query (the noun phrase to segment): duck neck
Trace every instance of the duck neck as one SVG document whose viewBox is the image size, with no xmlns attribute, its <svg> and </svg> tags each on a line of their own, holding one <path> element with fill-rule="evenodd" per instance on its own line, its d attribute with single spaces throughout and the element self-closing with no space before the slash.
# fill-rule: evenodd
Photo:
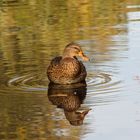
<svg viewBox="0 0 140 140">
<path fill-rule="evenodd" d="M 67 57 L 74 58 L 74 57 L 70 52 L 66 51 L 65 53 L 65 50 L 62 56 L 63 59 Z"/>
</svg>

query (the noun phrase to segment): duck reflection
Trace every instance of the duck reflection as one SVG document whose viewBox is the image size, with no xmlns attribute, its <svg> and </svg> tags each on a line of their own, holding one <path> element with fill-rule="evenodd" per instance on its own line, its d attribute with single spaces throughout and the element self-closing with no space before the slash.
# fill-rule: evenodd
<svg viewBox="0 0 140 140">
<path fill-rule="evenodd" d="M 50 83 L 49 85 L 48 92 L 48 97 L 51 102 L 59 108 L 62 108 L 64 111 L 64 115 L 65 113 L 66 118 L 72 126 L 73 125 L 78 126 L 83 124 L 83 121 L 85 117 L 88 113 L 90 109 L 84 108 L 85 109 L 80 108 L 81 105 L 86 96 L 86 92 L 87 88 L 86 87 L 86 83 L 84 82 L 85 83 L 81 83 L 69 85 L 58 85 Z"/>
</svg>

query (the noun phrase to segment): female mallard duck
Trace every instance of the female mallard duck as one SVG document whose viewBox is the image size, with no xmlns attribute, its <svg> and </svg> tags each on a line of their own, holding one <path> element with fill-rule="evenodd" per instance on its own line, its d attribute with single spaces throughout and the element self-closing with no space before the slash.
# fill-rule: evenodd
<svg viewBox="0 0 140 140">
<path fill-rule="evenodd" d="M 77 56 L 80 56 L 83 60 L 87 61 L 90 59 L 86 56 L 85 56 L 81 48 L 78 44 L 74 43 L 69 43 L 65 48 L 62 56 L 55 57 L 51 62 L 47 70 L 48 80 L 49 78 L 50 82 L 57 84 L 69 84 L 78 83 L 84 81 L 86 81 L 85 80 L 87 73 L 85 67 L 82 62 L 77 59 Z"/>
</svg>

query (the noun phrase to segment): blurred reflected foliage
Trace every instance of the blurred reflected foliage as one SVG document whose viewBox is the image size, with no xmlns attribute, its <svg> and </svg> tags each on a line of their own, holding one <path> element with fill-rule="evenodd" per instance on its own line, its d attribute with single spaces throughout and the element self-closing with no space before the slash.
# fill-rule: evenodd
<svg viewBox="0 0 140 140">
<path fill-rule="evenodd" d="M 38 66 L 43 66 L 48 64 L 48 57 L 49 59 L 53 56 L 60 54 L 66 44 L 72 41 L 82 42 L 90 42 L 89 47 L 91 49 L 93 49 L 93 42 L 96 41 L 97 43 L 97 51 L 102 52 L 107 51 L 107 45 L 110 40 L 109 37 L 123 32 L 127 32 L 127 28 L 116 28 L 119 26 L 126 24 L 127 20 L 126 13 L 126 8 L 127 4 L 132 3 L 121 0 L 109 0 L 106 2 L 102 0 L 84 0 L 80 1 L 70 0 L 65 1 L 65 0 L 15 0 L 3 0 L 0 4 L 0 41 L 0 45 L 1 59 L 6 61 L 10 67 L 10 72 L 12 68 L 14 73 L 20 72 L 25 66 L 29 66 L 33 64 L 37 66 L 33 69 L 42 69 Z"/>
</svg>

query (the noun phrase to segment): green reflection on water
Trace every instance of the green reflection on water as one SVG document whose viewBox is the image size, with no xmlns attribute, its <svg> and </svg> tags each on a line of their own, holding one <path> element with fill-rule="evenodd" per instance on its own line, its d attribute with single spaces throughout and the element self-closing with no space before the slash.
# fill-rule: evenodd
<svg viewBox="0 0 140 140">
<path fill-rule="evenodd" d="M 66 44 L 72 41 L 77 41 L 81 40 L 85 41 L 92 40 L 100 41 L 100 45 L 97 46 L 99 51 L 106 51 L 108 42 L 110 41 L 109 37 L 112 35 L 118 34 L 122 32 L 126 32 L 126 29 L 122 29 L 114 28 L 114 26 L 126 23 L 126 12 L 125 8 L 126 6 L 125 2 L 119 1 L 110 1 L 102 6 L 102 1 L 96 1 L 84 0 L 83 2 L 67 1 L 33 1 L 29 1 L 17 2 L 17 6 L 8 2 L 1 5 L 1 12 L 0 16 L 1 22 L 0 28 L 1 36 L 1 57 L 7 64 L 14 73 L 16 73 L 23 70 L 24 65 L 29 66 L 33 65 L 37 65 L 33 68 L 39 70 L 43 66 L 47 64 L 50 57 L 60 54 Z M 90 49 L 93 49 L 92 43 Z"/>
</svg>

